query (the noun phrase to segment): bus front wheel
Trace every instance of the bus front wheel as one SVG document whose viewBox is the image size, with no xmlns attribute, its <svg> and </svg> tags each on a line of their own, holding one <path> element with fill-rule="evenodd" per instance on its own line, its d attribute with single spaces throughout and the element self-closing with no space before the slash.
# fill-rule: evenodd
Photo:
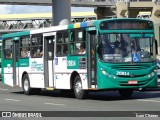
<svg viewBox="0 0 160 120">
<path fill-rule="evenodd" d="M 22 83 L 23 87 L 24 94 L 28 95 L 35 94 L 39 94 L 41 90 L 42 89 L 36 88 L 31 88 L 30 86 L 30 82 L 29 78 L 27 74 L 26 73 L 23 77 L 23 85 Z"/>
<path fill-rule="evenodd" d="M 124 98 L 128 98 L 132 96 L 133 92 L 133 89 L 123 89 L 119 90 L 120 95 Z"/>
<path fill-rule="evenodd" d="M 74 84 L 73 89 L 74 87 L 74 93 L 76 98 L 78 99 L 82 99 L 86 98 L 87 94 L 87 91 L 83 90 L 82 83 L 80 76 L 79 75 L 75 77 Z"/>
<path fill-rule="evenodd" d="M 24 94 L 29 95 L 33 93 L 33 89 L 31 88 L 30 87 L 30 83 L 29 78 L 27 74 L 26 73 L 23 77 L 23 88 Z"/>
</svg>

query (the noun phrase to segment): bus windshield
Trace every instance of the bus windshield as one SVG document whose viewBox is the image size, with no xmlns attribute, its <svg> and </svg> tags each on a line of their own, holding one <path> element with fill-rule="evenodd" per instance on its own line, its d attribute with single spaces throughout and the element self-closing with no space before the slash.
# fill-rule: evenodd
<svg viewBox="0 0 160 120">
<path fill-rule="evenodd" d="M 154 34 L 117 34 L 110 34 L 106 33 L 108 34 L 101 34 L 99 38 L 100 43 L 98 48 L 99 58 L 101 60 L 105 62 L 143 62 L 150 62 L 154 60 L 153 55 L 153 39 L 152 35 Z"/>
</svg>

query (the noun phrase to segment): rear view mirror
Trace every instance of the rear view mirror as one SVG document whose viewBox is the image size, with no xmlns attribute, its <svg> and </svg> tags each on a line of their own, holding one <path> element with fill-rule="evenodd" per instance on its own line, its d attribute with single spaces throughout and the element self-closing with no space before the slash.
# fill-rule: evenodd
<svg viewBox="0 0 160 120">
<path fill-rule="evenodd" d="M 102 49 L 101 51 L 102 47 L 102 44 L 101 46 L 102 43 L 101 44 L 96 46 L 96 51 L 98 54 L 102 54 L 101 53 Z"/>
</svg>

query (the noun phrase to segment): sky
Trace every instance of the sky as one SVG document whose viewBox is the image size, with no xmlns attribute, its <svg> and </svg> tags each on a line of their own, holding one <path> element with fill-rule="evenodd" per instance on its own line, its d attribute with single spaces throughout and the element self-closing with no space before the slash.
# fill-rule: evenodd
<svg viewBox="0 0 160 120">
<path fill-rule="evenodd" d="M 18 14 L 33 13 L 47 13 L 52 12 L 52 8 L 49 6 L 36 6 L 20 5 L 0 5 L 0 14 Z M 80 7 L 72 7 L 71 10 L 73 12 L 77 12 L 90 11 L 94 11 L 94 8 L 89 8 L 85 7 L 87 8 L 83 7 L 84 8 Z"/>
</svg>

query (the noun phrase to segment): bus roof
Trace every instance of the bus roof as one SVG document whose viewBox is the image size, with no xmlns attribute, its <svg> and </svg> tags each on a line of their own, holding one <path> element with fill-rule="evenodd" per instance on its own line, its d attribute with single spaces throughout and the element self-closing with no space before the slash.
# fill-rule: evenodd
<svg viewBox="0 0 160 120">
<path fill-rule="evenodd" d="M 54 26 L 47 28 L 42 28 L 34 30 L 32 30 L 31 29 L 30 34 L 35 34 L 48 32 L 52 32 L 60 30 L 63 30 L 77 28 L 81 28 L 85 27 L 94 26 L 95 20 L 92 21 L 82 22 L 66 25 L 58 26 Z"/>
<path fill-rule="evenodd" d="M 19 37 L 23 35 L 23 36 L 28 35 L 30 35 L 30 31 L 23 31 L 21 32 L 16 32 L 2 35 L 2 39 L 15 37 Z"/>
<path fill-rule="evenodd" d="M 60 30 L 67 30 L 68 25 L 63 25 L 61 26 L 54 26 L 46 28 L 42 28 L 33 30 L 30 31 L 30 34 L 36 34 L 41 33 L 52 32 Z"/>
<path fill-rule="evenodd" d="M 25 31 L 21 32 L 11 33 L 2 35 L 3 40 L 4 38 L 17 37 L 18 37 L 22 35 L 37 34 L 41 33 L 52 32 L 62 30 L 72 29 L 76 28 L 80 28 L 89 27 L 96 26 L 102 22 L 106 20 L 108 21 L 123 20 L 130 20 L 145 21 L 150 21 L 151 23 L 151 20 L 142 19 L 132 18 L 115 18 L 111 19 L 107 19 L 95 20 L 89 21 L 78 23 L 71 24 L 67 25 L 58 26 L 54 26 L 46 28 L 42 28 L 29 31 Z"/>
</svg>

